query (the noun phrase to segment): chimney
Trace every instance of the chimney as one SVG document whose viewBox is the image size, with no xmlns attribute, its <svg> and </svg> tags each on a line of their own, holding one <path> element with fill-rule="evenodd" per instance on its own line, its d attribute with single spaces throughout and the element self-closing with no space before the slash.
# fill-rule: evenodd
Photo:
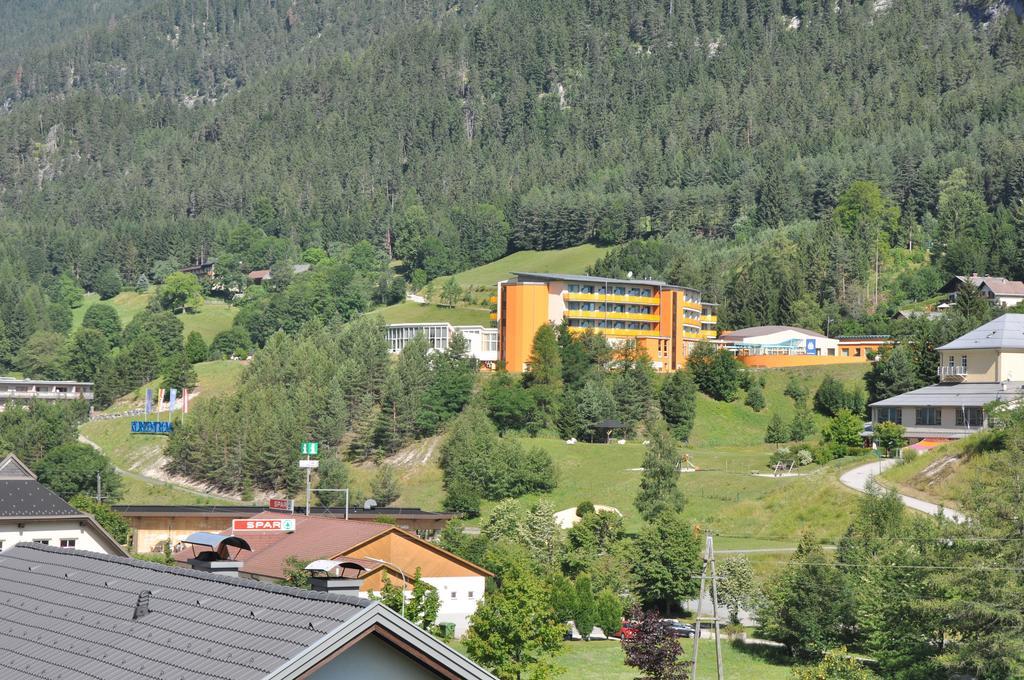
<svg viewBox="0 0 1024 680">
<path fill-rule="evenodd" d="M 238 577 L 243 562 L 237 559 L 239 552 L 243 549 L 251 551 L 249 544 L 242 538 L 235 536 L 229 536 L 205 532 L 195 532 L 182 541 L 193 546 L 194 556 L 186 561 L 192 569 L 199 571 L 227 576 Z M 235 547 L 236 551 L 233 557 L 229 554 L 229 547 Z M 202 548 L 197 554 L 197 547 Z"/>
<path fill-rule="evenodd" d="M 361 565 L 351 561 L 339 560 L 317 560 L 304 567 L 310 575 L 310 588 L 315 591 L 358 596 L 365 574 L 365 568 Z"/>
</svg>

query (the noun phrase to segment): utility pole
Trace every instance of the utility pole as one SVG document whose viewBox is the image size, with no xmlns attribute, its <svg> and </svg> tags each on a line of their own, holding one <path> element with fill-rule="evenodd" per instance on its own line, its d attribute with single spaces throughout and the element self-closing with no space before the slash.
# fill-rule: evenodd
<svg viewBox="0 0 1024 680">
<path fill-rule="evenodd" d="M 698 653 L 702 622 L 708 622 L 713 623 L 716 649 L 717 673 L 718 680 L 724 680 L 724 674 L 721 647 L 720 632 L 720 621 L 718 616 L 719 606 L 717 588 L 718 579 L 716 570 L 712 534 L 707 533 L 702 570 L 700 577 L 701 583 L 695 622 L 692 662 L 691 678 L 695 680 L 697 676 Z M 707 581 L 711 582 L 712 611 L 711 616 L 703 616 L 704 600 L 707 589 Z"/>
<path fill-rule="evenodd" d="M 101 473 L 97 471 L 96 478 L 96 499 L 98 503 L 102 503 L 103 499 L 106 497 L 102 495 L 102 482 Z"/>
</svg>

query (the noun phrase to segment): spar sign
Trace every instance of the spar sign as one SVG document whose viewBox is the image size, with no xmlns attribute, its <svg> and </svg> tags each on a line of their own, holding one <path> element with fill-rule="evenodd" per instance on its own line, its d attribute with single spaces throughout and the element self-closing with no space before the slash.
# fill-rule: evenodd
<svg viewBox="0 0 1024 680">
<path fill-rule="evenodd" d="M 232 532 L 245 531 L 284 531 L 286 532 L 295 531 L 296 527 L 296 520 L 291 518 L 284 518 L 280 519 L 234 519 L 232 522 Z"/>
</svg>

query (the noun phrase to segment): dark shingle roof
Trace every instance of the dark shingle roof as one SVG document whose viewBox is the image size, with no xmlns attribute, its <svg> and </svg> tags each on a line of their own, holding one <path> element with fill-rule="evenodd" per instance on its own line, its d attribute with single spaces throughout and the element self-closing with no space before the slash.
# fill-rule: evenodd
<svg viewBox="0 0 1024 680">
<path fill-rule="evenodd" d="M 71 506 L 56 494 L 46 487 L 33 479 L 22 480 L 0 479 L 0 517 L 65 517 L 83 515 L 80 511 Z"/>
<path fill-rule="evenodd" d="M 125 680 L 133 679 L 186 680 L 246 680 L 265 677 L 371 605 L 368 600 L 291 588 L 163 566 L 139 560 L 22 543 L 0 555 L 0 677 L 12 680 L 27 678 Z M 142 592 L 149 591 L 148 613 L 133 619 Z"/>
</svg>

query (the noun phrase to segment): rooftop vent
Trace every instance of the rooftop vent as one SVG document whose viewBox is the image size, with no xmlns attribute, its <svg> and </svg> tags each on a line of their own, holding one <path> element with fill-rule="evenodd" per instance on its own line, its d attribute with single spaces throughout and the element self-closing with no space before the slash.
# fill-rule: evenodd
<svg viewBox="0 0 1024 680">
<path fill-rule="evenodd" d="M 238 553 L 242 550 L 252 551 L 249 545 L 243 538 L 204 532 L 195 532 L 182 541 L 192 545 L 194 557 L 187 560 L 193 570 L 238 577 L 243 562 L 237 559 Z M 230 547 L 236 548 L 234 556 L 230 555 Z M 197 547 L 206 549 L 197 551 Z"/>
<path fill-rule="evenodd" d="M 139 593 L 132 619 L 136 620 L 140 619 L 149 613 L 150 609 L 149 609 L 151 593 L 149 590 L 144 590 Z"/>
<path fill-rule="evenodd" d="M 310 575 L 310 586 L 315 591 L 357 595 L 361 586 L 367 570 L 365 566 L 356 561 L 350 560 L 317 560 L 304 567 Z"/>
</svg>

